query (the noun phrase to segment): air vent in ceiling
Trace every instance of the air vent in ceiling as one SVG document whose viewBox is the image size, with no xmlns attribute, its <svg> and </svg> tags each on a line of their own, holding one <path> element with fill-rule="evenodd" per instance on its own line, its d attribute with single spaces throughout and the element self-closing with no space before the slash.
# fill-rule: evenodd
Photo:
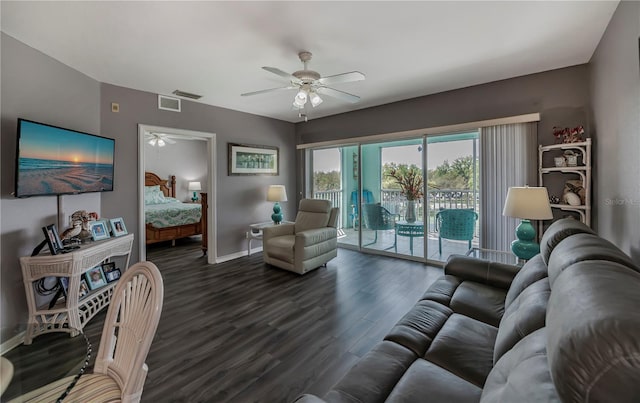
<svg viewBox="0 0 640 403">
<path fill-rule="evenodd" d="M 158 108 L 162 110 L 167 110 L 177 112 L 181 112 L 181 100 L 177 98 L 170 97 L 162 95 L 158 95 Z"/>
<path fill-rule="evenodd" d="M 203 97 L 200 95 L 195 94 L 179 90 L 175 90 L 174 92 L 173 90 L 173 94 L 181 97 L 193 99 L 197 100 Z"/>
</svg>

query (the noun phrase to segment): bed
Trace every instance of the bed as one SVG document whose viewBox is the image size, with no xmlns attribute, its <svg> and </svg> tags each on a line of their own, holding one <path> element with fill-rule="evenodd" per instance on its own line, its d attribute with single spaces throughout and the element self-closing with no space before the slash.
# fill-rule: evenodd
<svg viewBox="0 0 640 403">
<path fill-rule="evenodd" d="M 145 210 L 146 244 L 151 244 L 166 241 L 174 241 L 178 239 L 195 235 L 202 235 L 202 250 L 206 255 L 207 249 L 207 193 L 201 193 L 200 203 L 183 203 L 175 198 L 176 180 L 174 174 L 168 179 L 162 179 L 154 173 L 145 171 Z"/>
</svg>

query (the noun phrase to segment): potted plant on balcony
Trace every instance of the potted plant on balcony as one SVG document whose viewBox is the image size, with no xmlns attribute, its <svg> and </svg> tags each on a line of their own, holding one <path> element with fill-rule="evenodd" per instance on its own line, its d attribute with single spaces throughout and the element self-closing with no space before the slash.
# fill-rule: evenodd
<svg viewBox="0 0 640 403">
<path fill-rule="evenodd" d="M 422 169 L 413 164 L 409 166 L 404 164 L 396 165 L 394 164 L 388 172 L 388 176 L 392 178 L 400 187 L 402 195 L 407 199 L 407 210 L 405 216 L 405 220 L 410 223 L 415 222 L 416 220 L 416 212 L 415 201 L 421 199 L 423 196 L 423 178 Z"/>
</svg>

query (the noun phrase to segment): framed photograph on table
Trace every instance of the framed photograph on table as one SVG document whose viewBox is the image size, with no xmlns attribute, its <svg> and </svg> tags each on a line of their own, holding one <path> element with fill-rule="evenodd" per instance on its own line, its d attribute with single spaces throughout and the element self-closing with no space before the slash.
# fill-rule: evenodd
<svg viewBox="0 0 640 403">
<path fill-rule="evenodd" d="M 278 147 L 274 147 L 255 145 L 248 145 L 228 143 L 228 175 L 279 175 L 279 151 Z"/>
<path fill-rule="evenodd" d="M 117 269 L 114 262 L 110 262 L 108 263 L 104 263 L 102 266 L 102 270 L 108 283 L 115 281 L 120 278 L 121 274 L 121 273 L 120 269 Z"/>
<path fill-rule="evenodd" d="M 101 221 L 96 221 L 91 224 L 90 233 L 91 231 L 92 239 L 95 241 L 106 239 L 111 237 L 105 221 L 99 220 Z"/>
<path fill-rule="evenodd" d="M 52 255 L 56 255 L 64 248 L 58 234 L 58 232 L 55 224 L 51 224 L 42 228 L 50 251 Z"/>
<path fill-rule="evenodd" d="M 120 218 L 114 218 L 109 220 L 111 229 L 112 232 L 114 237 L 117 237 L 125 235 L 128 233 L 124 223 L 123 218 L 119 217 Z"/>
<path fill-rule="evenodd" d="M 86 296 L 89 292 L 89 289 L 86 281 L 84 280 L 86 279 L 81 279 L 80 283 L 79 292 L 79 298 L 81 299 Z"/>
<path fill-rule="evenodd" d="M 106 285 L 107 281 L 103 272 L 101 266 L 96 266 L 85 273 L 86 280 L 90 290 L 94 290 Z"/>
</svg>

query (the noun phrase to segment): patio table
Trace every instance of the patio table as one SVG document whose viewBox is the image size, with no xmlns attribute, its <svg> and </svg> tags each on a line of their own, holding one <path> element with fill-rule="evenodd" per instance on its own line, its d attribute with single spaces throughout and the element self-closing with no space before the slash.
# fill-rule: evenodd
<svg viewBox="0 0 640 403">
<path fill-rule="evenodd" d="M 397 252 L 397 236 L 402 236 L 410 238 L 410 252 L 413 257 L 413 238 L 418 237 L 424 237 L 424 224 L 422 221 L 418 221 L 411 223 L 404 221 L 398 221 L 396 223 L 394 243 L 395 249 L 396 254 Z"/>
</svg>

